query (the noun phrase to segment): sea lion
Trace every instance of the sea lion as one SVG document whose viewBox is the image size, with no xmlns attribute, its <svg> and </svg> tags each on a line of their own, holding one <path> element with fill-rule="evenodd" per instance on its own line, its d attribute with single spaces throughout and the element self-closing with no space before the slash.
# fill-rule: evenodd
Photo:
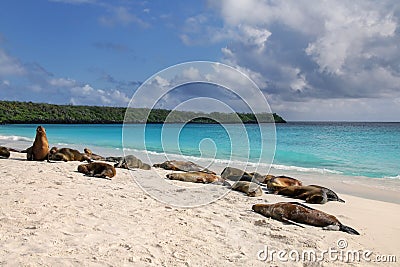
<svg viewBox="0 0 400 267">
<path fill-rule="evenodd" d="M 256 173 L 248 173 L 240 169 L 232 167 L 225 167 L 221 174 L 221 177 L 227 180 L 234 181 L 245 181 L 249 182 L 260 183 L 260 180 L 264 180 L 260 174 Z"/>
<path fill-rule="evenodd" d="M 190 161 L 182 161 L 173 160 L 169 161 L 166 161 L 162 163 L 158 164 L 154 164 L 153 167 L 164 168 L 162 169 L 178 171 L 191 172 L 202 172 L 212 174 L 216 174 L 216 173 L 209 170 Z"/>
<path fill-rule="evenodd" d="M 49 163 L 49 145 L 48 140 L 46 134 L 45 128 L 41 126 L 38 126 L 36 130 L 36 136 L 33 145 L 27 149 L 26 148 L 27 158 L 28 160 L 41 161 L 45 160 L 46 158 Z"/>
<path fill-rule="evenodd" d="M 273 218 L 273 219 L 303 227 L 303 226 L 297 224 L 297 223 L 306 224 L 319 227 L 323 227 L 323 229 L 330 230 L 342 231 L 351 234 L 359 235 L 359 233 L 354 229 L 348 226 L 343 225 L 335 216 L 328 214 L 318 210 L 314 209 L 302 204 L 294 202 L 279 202 L 281 203 L 269 204 L 256 204 L 252 206 L 252 210 L 267 217 Z"/>
<path fill-rule="evenodd" d="M 232 190 L 233 190 L 245 193 L 247 196 L 252 197 L 257 197 L 262 195 L 264 193 L 259 185 L 252 182 L 244 181 L 239 181 L 237 182 L 236 182 L 231 186 Z"/>
<path fill-rule="evenodd" d="M 91 162 L 91 161 L 90 157 L 85 154 L 80 153 L 79 151 L 74 149 L 68 148 L 63 148 L 59 149 L 56 147 L 52 147 L 50 151 L 50 155 L 49 158 L 53 160 L 60 161 L 84 161 Z"/>
<path fill-rule="evenodd" d="M 315 204 L 324 204 L 329 201 L 335 201 L 344 202 L 344 200 L 340 199 L 333 191 L 327 188 L 319 186 L 312 185 L 308 186 L 291 186 L 283 187 L 277 190 L 277 194 L 290 197 L 304 200 L 308 203 Z"/>
<path fill-rule="evenodd" d="M 214 174 L 207 173 L 203 172 L 186 172 L 182 173 L 175 173 L 167 174 L 166 177 L 167 178 L 171 180 L 176 180 L 188 182 L 199 183 L 210 183 L 217 184 L 228 185 L 223 178 Z"/>
<path fill-rule="evenodd" d="M 276 177 L 276 176 L 270 174 L 264 175 L 260 174 L 256 172 L 253 172 L 249 174 L 254 177 L 257 181 L 263 184 L 267 184 L 270 180 Z"/>
<path fill-rule="evenodd" d="M 78 166 L 78 172 L 84 173 L 86 175 L 96 177 L 104 178 L 108 177 L 111 178 L 115 176 L 116 172 L 115 168 L 111 165 L 106 163 L 100 162 L 94 162 L 86 164 L 82 164 Z"/>
<path fill-rule="evenodd" d="M 334 191 L 328 188 L 322 186 L 316 185 L 309 185 L 315 187 L 320 188 L 325 192 L 327 196 L 327 200 L 330 201 L 336 201 L 345 203 L 345 200 L 341 199 Z"/>
<path fill-rule="evenodd" d="M 144 163 L 139 159 L 132 155 L 128 155 L 124 157 L 107 157 L 106 160 L 109 161 L 116 162 L 114 166 L 115 167 L 127 169 L 132 169 L 137 168 L 145 170 L 150 170 L 151 168 L 150 164 Z"/>
<path fill-rule="evenodd" d="M 267 181 L 267 187 L 270 192 L 277 192 L 277 190 L 281 189 L 288 186 L 302 186 L 302 182 L 294 178 L 286 176 L 275 176 L 268 180 Z"/>
<path fill-rule="evenodd" d="M 92 153 L 92 151 L 88 148 L 84 148 L 84 154 L 86 154 L 90 159 L 95 160 L 100 160 L 104 161 L 105 159 L 105 158 L 99 155 Z"/>
<path fill-rule="evenodd" d="M 8 148 L 0 146 L 0 158 L 9 158 L 10 156 L 10 152 Z"/>
</svg>

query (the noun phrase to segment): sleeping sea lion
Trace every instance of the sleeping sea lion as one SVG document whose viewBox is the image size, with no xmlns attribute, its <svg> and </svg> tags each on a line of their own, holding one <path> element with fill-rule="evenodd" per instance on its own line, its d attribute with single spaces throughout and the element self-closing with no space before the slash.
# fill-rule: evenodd
<svg viewBox="0 0 400 267">
<path fill-rule="evenodd" d="M 224 179 L 217 175 L 203 172 L 185 172 L 183 173 L 175 173 L 167 174 L 166 177 L 167 178 L 171 180 L 176 180 L 188 182 L 199 183 L 209 183 L 227 185 L 227 184 Z"/>
<path fill-rule="evenodd" d="M 27 158 L 28 160 L 41 161 L 45 160 L 46 158 L 49 163 L 49 145 L 48 140 L 46 134 L 45 128 L 41 126 L 38 126 L 36 130 L 36 136 L 33 145 L 27 149 L 26 148 Z"/>
<path fill-rule="evenodd" d="M 10 156 L 10 152 L 8 148 L 0 146 L 0 158 L 9 158 Z"/>
<path fill-rule="evenodd" d="M 245 193 L 247 196 L 252 197 L 257 197 L 262 195 L 264 193 L 259 185 L 252 182 L 244 181 L 239 181 L 237 182 L 236 182 L 231 186 L 232 190 L 233 190 Z"/>
<path fill-rule="evenodd" d="M 286 176 L 275 176 L 268 180 L 267 181 L 267 187 L 270 192 L 275 192 L 278 190 L 288 186 L 301 186 L 302 184 L 302 182 L 294 178 L 293 178 Z"/>
<path fill-rule="evenodd" d="M 345 203 L 345 201 L 338 196 L 334 191 L 328 188 L 317 185 L 309 185 L 315 187 L 320 188 L 325 192 L 327 196 L 327 200 L 330 201 L 336 201 Z"/>
<path fill-rule="evenodd" d="M 86 160 L 87 162 L 91 162 L 91 159 L 85 154 L 80 153 L 79 151 L 74 149 L 68 148 L 63 148 L 59 149 L 56 147 L 52 147 L 50 151 L 50 155 L 49 158 L 53 160 L 60 161 L 82 161 Z"/>
<path fill-rule="evenodd" d="M 306 224 L 319 227 L 323 227 L 323 229 L 341 231 L 352 234 L 359 235 L 359 233 L 354 229 L 348 226 L 343 225 L 335 216 L 328 214 L 318 210 L 314 209 L 302 204 L 294 202 L 279 202 L 281 203 L 269 204 L 256 204 L 252 206 L 252 210 L 267 217 L 273 218 L 273 219 L 303 227 L 303 226 L 297 224 L 297 223 Z"/>
<path fill-rule="evenodd" d="M 92 151 L 88 148 L 84 148 L 84 154 L 86 154 L 90 159 L 95 160 L 100 160 L 104 161 L 105 159 L 105 158 L 99 155 L 92 153 Z"/>
<path fill-rule="evenodd" d="M 221 177 L 227 180 L 234 181 L 242 181 L 253 182 L 258 184 L 262 181 L 264 181 L 264 177 L 261 175 L 257 173 L 248 173 L 244 171 L 237 168 L 231 167 L 225 167 L 221 174 Z"/>
<path fill-rule="evenodd" d="M 329 201 L 334 201 L 345 202 L 337 196 L 333 191 L 327 188 L 319 186 L 309 185 L 311 186 L 291 186 L 283 187 L 277 190 L 277 194 L 290 197 L 304 200 L 308 203 L 317 204 L 324 204 Z"/>
<path fill-rule="evenodd" d="M 116 172 L 115 168 L 111 165 L 106 163 L 100 162 L 94 162 L 86 164 L 82 164 L 78 166 L 78 172 L 80 172 L 85 174 L 89 176 L 104 178 L 108 177 L 111 178 L 115 176 Z"/>
<path fill-rule="evenodd" d="M 127 169 L 132 169 L 137 168 L 145 170 L 150 170 L 151 168 L 150 164 L 144 163 L 139 159 L 132 155 L 128 155 L 124 157 L 107 157 L 106 160 L 109 161 L 116 162 L 114 166 L 115 167 Z"/>
<path fill-rule="evenodd" d="M 190 161 L 182 161 L 173 160 L 169 161 L 166 161 L 160 164 L 154 164 L 153 167 L 164 168 L 162 169 L 178 171 L 191 172 L 202 172 L 206 173 L 215 174 L 216 173 L 209 170 Z"/>
</svg>

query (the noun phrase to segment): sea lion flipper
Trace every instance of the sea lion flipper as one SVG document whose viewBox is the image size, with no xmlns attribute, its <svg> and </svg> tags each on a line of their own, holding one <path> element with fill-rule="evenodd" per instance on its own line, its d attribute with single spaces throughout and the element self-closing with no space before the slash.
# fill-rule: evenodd
<svg viewBox="0 0 400 267">
<path fill-rule="evenodd" d="M 281 221 L 289 224 L 295 225 L 302 228 L 306 228 L 304 226 L 297 223 L 284 217 L 283 218 L 282 216 Z"/>
<path fill-rule="evenodd" d="M 339 230 L 347 233 L 356 235 L 360 235 L 360 233 L 354 229 L 348 226 L 341 224 L 339 226 Z"/>
</svg>

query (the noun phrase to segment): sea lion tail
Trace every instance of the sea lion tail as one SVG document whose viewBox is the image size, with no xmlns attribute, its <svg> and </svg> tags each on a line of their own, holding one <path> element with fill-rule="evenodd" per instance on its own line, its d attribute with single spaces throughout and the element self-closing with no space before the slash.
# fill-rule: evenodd
<svg viewBox="0 0 400 267">
<path fill-rule="evenodd" d="M 340 202 L 345 203 L 345 200 L 344 200 L 340 198 L 339 197 L 337 201 Z"/>
<path fill-rule="evenodd" d="M 339 226 L 339 230 L 347 233 L 356 235 L 360 235 L 360 233 L 354 229 L 348 226 L 342 224 Z"/>
</svg>

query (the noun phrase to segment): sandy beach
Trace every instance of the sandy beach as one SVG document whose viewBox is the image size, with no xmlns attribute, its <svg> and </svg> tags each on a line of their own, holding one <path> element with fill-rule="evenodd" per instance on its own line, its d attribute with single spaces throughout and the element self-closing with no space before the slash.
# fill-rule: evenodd
<svg viewBox="0 0 400 267">
<path fill-rule="evenodd" d="M 251 211 L 251 206 L 256 203 L 270 203 L 294 200 L 268 194 L 253 198 L 247 197 L 241 193 L 232 191 L 222 198 L 210 204 L 195 208 L 177 208 L 160 202 L 143 192 L 127 170 L 117 168 L 117 175 L 111 180 L 88 177 L 77 172 L 78 162 L 60 162 L 54 163 L 25 161 L 25 154 L 12 153 L 10 159 L 0 159 L 1 178 L 0 189 L 0 266 L 7 266 L 377 266 L 381 256 L 394 256 L 400 262 L 400 247 L 399 204 L 376 200 L 370 189 L 358 192 L 353 196 L 349 187 L 346 191 L 334 188 L 347 203 L 329 202 L 324 205 L 309 205 L 334 215 L 344 224 L 360 231 L 360 236 L 308 226 L 302 228 L 266 218 Z M 365 259 L 346 262 L 346 258 L 330 258 L 327 254 L 320 262 L 295 260 L 295 252 L 291 252 L 292 259 L 287 254 L 280 259 L 275 254 L 265 259 L 266 252 L 295 250 L 300 254 L 306 250 L 313 250 L 318 254 L 331 248 L 340 251 L 372 251 Z M 140 170 L 132 171 L 133 176 L 144 178 L 159 174 L 164 176 L 168 171 L 154 169 L 150 171 Z M 385 262 L 380 266 L 398 266 L 398 263 Z M 307 177 L 307 182 L 318 181 L 316 177 Z M 397 192 L 388 192 L 394 196 Z M 380 195 L 386 191 L 381 189 Z"/>
</svg>

